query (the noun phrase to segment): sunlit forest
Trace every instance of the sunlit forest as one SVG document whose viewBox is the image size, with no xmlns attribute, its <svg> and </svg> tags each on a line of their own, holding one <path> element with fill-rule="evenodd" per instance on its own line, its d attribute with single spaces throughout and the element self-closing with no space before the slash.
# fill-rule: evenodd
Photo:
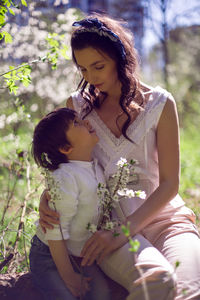
<svg viewBox="0 0 200 300">
<path fill-rule="evenodd" d="M 37 5 L 37 1 L 0 1 L 0 92 L 0 126 L 1 134 L 0 161 L 0 202 L 1 206 L 0 219 L 0 273 L 17 273 L 29 271 L 28 262 L 28 257 L 30 242 L 35 230 L 35 222 L 38 217 L 38 209 L 40 196 L 44 188 L 44 180 L 31 155 L 31 145 L 33 130 L 40 118 L 55 108 L 65 106 L 66 100 L 72 91 L 76 89 L 81 77 L 72 62 L 69 41 L 72 23 L 83 16 L 84 12 L 77 8 L 70 7 L 61 12 L 54 9 L 54 3 L 47 13 Z M 159 40 L 149 50 L 139 49 L 141 80 L 152 86 L 159 85 L 169 90 L 176 100 L 180 123 L 181 170 L 180 193 L 187 205 L 193 209 L 196 215 L 198 227 L 200 224 L 200 137 L 199 133 L 200 115 L 200 24 L 183 25 L 178 23 L 176 27 L 172 27 L 170 23 L 164 23 L 166 11 L 160 5 L 160 23 L 158 24 Z M 142 31 L 154 21 L 149 18 L 150 7 L 146 3 L 143 15 L 144 19 Z M 119 5 L 114 11 L 122 10 Z"/>
</svg>

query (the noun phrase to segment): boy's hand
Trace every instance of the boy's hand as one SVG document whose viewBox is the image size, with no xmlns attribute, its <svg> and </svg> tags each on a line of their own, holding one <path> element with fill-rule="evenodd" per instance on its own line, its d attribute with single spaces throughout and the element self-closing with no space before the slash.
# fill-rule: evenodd
<svg viewBox="0 0 200 300">
<path fill-rule="evenodd" d="M 86 277 L 84 277 L 77 273 L 74 273 L 70 280 L 66 280 L 66 284 L 68 288 L 72 294 L 73 296 L 78 297 L 84 296 L 90 289 L 90 287 L 89 282 L 90 282 L 92 278 Z"/>
<path fill-rule="evenodd" d="M 39 212 L 40 217 L 39 222 L 42 229 L 45 234 L 46 232 L 46 228 L 51 229 L 53 229 L 54 228 L 52 224 L 59 224 L 59 213 L 55 212 L 54 210 L 50 209 L 48 205 L 48 201 L 50 201 L 50 196 L 47 190 L 43 190 L 45 191 L 43 192 L 40 199 Z"/>
</svg>

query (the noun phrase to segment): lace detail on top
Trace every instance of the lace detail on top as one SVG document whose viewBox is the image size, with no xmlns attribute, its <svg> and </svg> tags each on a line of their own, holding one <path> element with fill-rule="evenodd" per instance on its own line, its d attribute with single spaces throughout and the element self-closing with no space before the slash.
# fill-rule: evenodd
<svg viewBox="0 0 200 300">
<path fill-rule="evenodd" d="M 96 147 L 95 146 L 94 154 L 105 169 L 105 174 L 107 177 L 110 172 L 116 171 L 113 169 L 115 164 L 120 157 L 126 157 L 134 149 L 138 151 L 137 147 L 145 137 L 150 129 L 153 127 L 156 129 L 158 121 L 162 112 L 164 105 L 169 94 L 168 92 L 159 87 L 155 87 L 150 94 L 149 99 L 145 108 L 137 117 L 135 121 L 131 123 L 127 131 L 128 136 L 133 140 L 134 144 L 129 141 L 122 135 L 118 138 L 116 137 L 104 123 L 98 115 L 96 111 L 92 110 L 90 114 L 87 117 L 91 124 L 95 129 L 98 136 L 99 136 L 100 140 Z M 72 95 L 74 107 L 77 112 L 81 115 L 81 112 L 84 106 L 85 102 L 79 92 L 77 92 Z M 144 156 L 147 156 L 147 153 L 144 153 Z"/>
</svg>

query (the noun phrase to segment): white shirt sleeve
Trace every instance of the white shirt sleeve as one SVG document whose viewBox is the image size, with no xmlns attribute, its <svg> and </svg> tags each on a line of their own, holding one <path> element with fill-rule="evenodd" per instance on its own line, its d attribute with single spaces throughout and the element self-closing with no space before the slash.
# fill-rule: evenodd
<svg viewBox="0 0 200 300">
<path fill-rule="evenodd" d="M 63 236 L 65 240 L 69 239 L 70 235 L 69 234 L 70 224 L 72 220 L 72 218 L 76 215 L 77 211 L 78 203 L 78 195 L 79 193 L 77 184 L 76 180 L 73 175 L 70 174 L 61 169 L 57 169 L 53 174 L 54 177 L 56 182 L 58 182 L 58 188 L 61 197 L 55 201 L 56 210 L 59 212 L 60 216 L 60 222 L 63 235 Z M 51 229 L 47 229 L 47 231 L 45 235 L 45 239 L 48 240 L 62 240 L 62 236 L 60 230 L 60 226 L 58 225 L 54 225 L 54 229 L 50 230 Z M 53 203 L 50 203 L 50 208 L 54 209 Z"/>
</svg>

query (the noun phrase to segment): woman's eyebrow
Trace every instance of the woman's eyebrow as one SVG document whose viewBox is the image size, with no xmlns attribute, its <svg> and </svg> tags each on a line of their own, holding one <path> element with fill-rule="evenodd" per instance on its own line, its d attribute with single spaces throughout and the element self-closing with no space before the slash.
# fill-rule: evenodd
<svg viewBox="0 0 200 300">
<path fill-rule="evenodd" d="M 105 61 L 103 60 L 99 60 L 94 62 L 89 66 L 94 66 L 99 63 L 103 63 Z M 84 67 L 78 64 L 78 67 L 83 68 L 84 68 Z"/>
</svg>

